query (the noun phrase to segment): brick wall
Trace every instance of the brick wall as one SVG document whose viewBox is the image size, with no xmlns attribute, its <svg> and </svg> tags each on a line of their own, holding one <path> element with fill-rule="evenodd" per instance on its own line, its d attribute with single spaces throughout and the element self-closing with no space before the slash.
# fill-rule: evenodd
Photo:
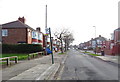
<svg viewBox="0 0 120 82">
<path fill-rule="evenodd" d="M 18 28 L 14 28 L 12 29 L 8 29 L 8 36 L 6 36 L 2 37 L 2 43 L 11 44 L 17 44 L 19 42 L 27 42 L 27 33 L 26 35 L 27 29 L 25 28 L 21 28 L 23 29 Z"/>
<path fill-rule="evenodd" d="M 120 41 L 120 30 L 115 30 L 114 33 L 114 39 L 115 43 L 119 41 Z"/>
</svg>

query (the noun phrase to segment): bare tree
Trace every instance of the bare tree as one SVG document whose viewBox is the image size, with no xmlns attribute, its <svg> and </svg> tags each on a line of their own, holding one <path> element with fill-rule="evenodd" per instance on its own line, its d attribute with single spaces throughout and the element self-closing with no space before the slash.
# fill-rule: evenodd
<svg viewBox="0 0 120 82">
<path fill-rule="evenodd" d="M 62 30 L 54 32 L 55 37 L 60 40 L 61 44 L 61 52 L 62 54 L 64 50 L 63 47 L 63 42 L 65 42 L 65 52 L 68 48 L 68 46 L 69 46 L 71 42 L 73 42 L 74 39 L 72 33 L 67 29 L 62 29 Z"/>
<path fill-rule="evenodd" d="M 73 35 L 70 31 L 68 34 L 65 34 L 64 39 L 63 39 L 65 43 L 65 51 L 69 49 L 68 48 L 73 41 L 74 41 Z"/>
</svg>

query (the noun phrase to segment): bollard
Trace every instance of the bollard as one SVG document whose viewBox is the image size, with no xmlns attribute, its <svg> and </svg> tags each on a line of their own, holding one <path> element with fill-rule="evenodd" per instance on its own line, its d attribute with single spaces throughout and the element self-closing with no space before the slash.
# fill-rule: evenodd
<svg viewBox="0 0 120 82">
<path fill-rule="evenodd" d="M 30 60 L 30 55 L 28 53 L 28 60 Z"/>
<path fill-rule="evenodd" d="M 7 58 L 7 66 L 11 65 L 10 64 L 10 60 L 11 59 Z"/>
<path fill-rule="evenodd" d="M 15 63 L 18 63 L 18 58 L 16 56 L 15 61 Z"/>
<path fill-rule="evenodd" d="M 104 51 L 102 49 L 101 54 L 103 57 L 104 55 Z"/>
</svg>

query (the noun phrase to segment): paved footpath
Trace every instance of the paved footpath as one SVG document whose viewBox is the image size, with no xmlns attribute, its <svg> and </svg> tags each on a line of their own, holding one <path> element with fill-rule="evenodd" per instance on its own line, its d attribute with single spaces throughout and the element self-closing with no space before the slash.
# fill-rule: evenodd
<svg viewBox="0 0 120 82">
<path fill-rule="evenodd" d="M 21 63 L 14 65 L 4 69 L 2 69 L 2 80 L 53 80 L 54 78 L 54 76 L 60 67 L 61 66 L 61 62 L 65 61 L 65 60 L 67 56 L 68 55 L 64 54 L 61 55 L 57 53 L 55 53 L 54 56 L 54 62 L 56 63 L 52 64 L 51 63 L 51 55 L 43 56 L 40 58 L 35 59 L 27 61 L 25 61 Z"/>
<path fill-rule="evenodd" d="M 106 55 L 102 56 L 95 56 L 95 57 L 108 62 L 111 62 L 116 64 L 120 64 L 120 62 L 118 62 L 119 56 L 113 56 L 104 54 Z M 86 52 L 95 53 L 92 51 L 88 51 Z M 96 53 L 100 55 L 102 54 L 100 53 Z M 83 51 L 82 50 L 82 52 L 83 52 Z"/>
</svg>

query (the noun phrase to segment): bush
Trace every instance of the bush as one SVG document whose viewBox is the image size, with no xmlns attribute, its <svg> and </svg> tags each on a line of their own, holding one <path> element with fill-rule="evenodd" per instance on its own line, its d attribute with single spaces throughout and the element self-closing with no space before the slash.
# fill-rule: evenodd
<svg viewBox="0 0 120 82">
<path fill-rule="evenodd" d="M 42 46 L 38 44 L 2 44 L 2 53 L 31 53 L 38 52 L 43 50 Z"/>
<path fill-rule="evenodd" d="M 93 50 L 93 48 L 91 47 L 89 47 L 88 50 Z"/>
</svg>

